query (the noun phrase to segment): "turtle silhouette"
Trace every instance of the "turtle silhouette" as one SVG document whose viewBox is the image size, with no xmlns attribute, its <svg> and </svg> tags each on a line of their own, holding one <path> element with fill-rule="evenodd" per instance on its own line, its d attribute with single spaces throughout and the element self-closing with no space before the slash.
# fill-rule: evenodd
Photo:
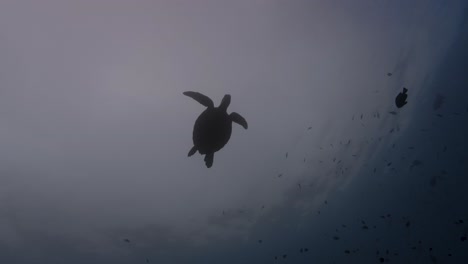
<svg viewBox="0 0 468 264">
<path fill-rule="evenodd" d="M 186 91 L 183 94 L 195 100 L 201 104 L 207 107 L 207 109 L 201 113 L 195 122 L 193 132 L 193 141 L 194 145 L 191 149 L 188 154 L 189 157 L 193 155 L 196 151 L 205 156 L 204 160 L 207 167 L 209 168 L 213 165 L 214 153 L 223 148 L 230 139 L 232 130 L 232 121 L 247 129 L 248 125 L 246 121 L 242 116 L 235 112 L 228 114 L 227 109 L 230 104 L 231 98 L 230 94 L 226 94 L 218 107 L 214 107 L 213 101 L 208 97 L 200 93 L 191 91 Z"/>
<path fill-rule="evenodd" d="M 395 103 L 398 108 L 400 108 L 407 104 L 407 102 L 406 100 L 408 96 L 407 93 L 408 89 L 407 88 L 403 88 L 403 92 L 401 92 L 397 95 L 395 99 Z"/>
</svg>

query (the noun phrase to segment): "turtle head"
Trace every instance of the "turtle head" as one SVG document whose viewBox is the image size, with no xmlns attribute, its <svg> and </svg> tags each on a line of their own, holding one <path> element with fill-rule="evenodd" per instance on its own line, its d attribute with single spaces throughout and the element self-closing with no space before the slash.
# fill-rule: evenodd
<svg viewBox="0 0 468 264">
<path fill-rule="evenodd" d="M 227 111 L 228 106 L 230 105 L 231 97 L 229 94 L 226 94 L 223 98 L 220 105 L 219 106 L 220 109 L 226 111 Z"/>
</svg>

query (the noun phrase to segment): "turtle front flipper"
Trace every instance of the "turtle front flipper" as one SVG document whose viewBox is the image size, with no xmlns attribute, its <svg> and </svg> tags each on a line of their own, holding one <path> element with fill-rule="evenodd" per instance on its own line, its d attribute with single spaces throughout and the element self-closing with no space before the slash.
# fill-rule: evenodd
<svg viewBox="0 0 468 264">
<path fill-rule="evenodd" d="M 194 145 L 189 152 L 188 154 L 188 158 L 189 157 L 196 153 L 197 149 L 196 145 L 195 147 Z"/>
<path fill-rule="evenodd" d="M 206 153 L 204 160 L 207 167 L 208 168 L 210 168 L 212 166 L 214 158 L 214 153 L 208 153 L 207 155 Z"/>
<path fill-rule="evenodd" d="M 236 123 L 240 125 L 246 129 L 248 128 L 248 125 L 246 120 L 239 114 L 235 112 L 232 112 L 230 115 L 231 120 Z"/>
<path fill-rule="evenodd" d="M 191 91 L 187 91 L 183 93 L 183 94 L 195 100 L 201 104 L 207 107 L 213 108 L 214 106 L 214 104 L 212 100 L 208 97 L 200 93 Z"/>
</svg>

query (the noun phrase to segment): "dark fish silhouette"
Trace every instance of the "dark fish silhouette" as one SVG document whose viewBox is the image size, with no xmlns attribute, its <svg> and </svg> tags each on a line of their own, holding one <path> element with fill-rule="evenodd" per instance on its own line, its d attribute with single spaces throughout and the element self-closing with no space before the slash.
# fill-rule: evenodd
<svg viewBox="0 0 468 264">
<path fill-rule="evenodd" d="M 434 100 L 433 106 L 433 110 L 437 110 L 441 108 L 444 102 L 445 98 L 443 95 L 439 94 L 437 94 L 435 99 Z"/>
<path fill-rule="evenodd" d="M 395 99 L 395 103 L 398 108 L 400 108 L 407 104 L 407 100 L 406 102 L 408 96 L 407 93 L 408 89 L 407 88 L 403 88 L 403 92 L 400 92 Z"/>
<path fill-rule="evenodd" d="M 248 125 L 246 121 L 242 116 L 235 112 L 228 114 L 226 112 L 231 100 L 231 96 L 227 93 L 223 98 L 221 103 L 218 107 L 214 107 L 214 103 L 209 97 L 197 92 L 188 91 L 183 93 L 185 95 L 195 100 L 208 108 L 196 119 L 193 131 L 193 141 L 194 145 L 188 154 L 189 157 L 193 155 L 196 151 L 205 156 L 204 160 L 207 167 L 209 168 L 213 165 L 214 153 L 224 147 L 231 137 L 232 127 L 232 121 L 247 129 Z"/>
<path fill-rule="evenodd" d="M 390 76 L 388 77 L 392 76 L 392 73 L 388 72 L 390 73 L 387 73 L 387 76 Z"/>
<path fill-rule="evenodd" d="M 410 166 L 410 170 L 411 170 L 415 167 L 419 166 L 423 164 L 423 162 L 419 160 L 414 160 Z"/>
<path fill-rule="evenodd" d="M 125 242 L 130 243 L 130 240 L 128 239 L 124 239 Z"/>
</svg>

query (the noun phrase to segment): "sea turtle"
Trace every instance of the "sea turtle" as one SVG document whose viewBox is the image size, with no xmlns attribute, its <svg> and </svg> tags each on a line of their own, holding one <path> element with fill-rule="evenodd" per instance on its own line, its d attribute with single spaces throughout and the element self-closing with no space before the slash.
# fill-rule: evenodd
<svg viewBox="0 0 468 264">
<path fill-rule="evenodd" d="M 182 94 L 192 98 L 201 104 L 207 107 L 207 109 L 201 113 L 195 122 L 193 132 L 193 141 L 194 145 L 188 153 L 189 158 L 198 150 L 199 154 L 205 155 L 204 162 L 209 169 L 213 163 L 214 153 L 223 148 L 230 138 L 232 130 L 232 121 L 247 129 L 248 125 L 245 119 L 237 113 L 233 112 L 231 114 L 227 114 L 227 109 L 231 101 L 231 97 L 228 93 L 224 96 L 219 106 L 215 108 L 213 101 L 208 97 L 200 93 L 191 91 L 187 91 Z"/>
<path fill-rule="evenodd" d="M 408 96 L 407 93 L 408 89 L 407 88 L 403 88 L 403 92 L 400 92 L 395 99 L 395 103 L 398 108 L 400 108 L 407 104 L 407 102 L 406 100 Z"/>
</svg>

